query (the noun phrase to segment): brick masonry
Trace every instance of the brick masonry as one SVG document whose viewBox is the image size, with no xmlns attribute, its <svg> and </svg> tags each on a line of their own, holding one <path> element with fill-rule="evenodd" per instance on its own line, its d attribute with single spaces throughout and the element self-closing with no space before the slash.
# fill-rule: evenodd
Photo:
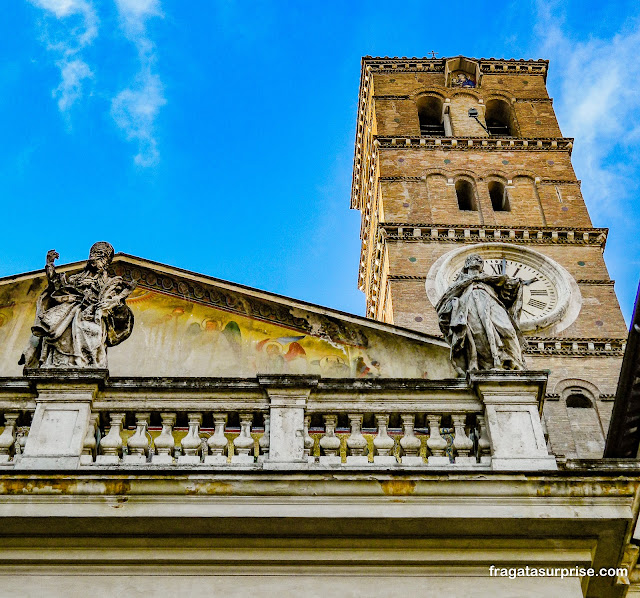
<svg viewBox="0 0 640 598">
<path fill-rule="evenodd" d="M 583 304 L 576 320 L 553 339 L 626 339 L 627 331 L 602 254 L 605 241 L 585 243 L 580 239 L 592 226 L 571 161 L 571 140 L 563 139 L 546 87 L 546 62 L 530 61 L 519 72 L 501 72 L 501 61 L 480 62 L 481 80 L 474 89 L 446 87 L 447 60 L 424 62 L 412 58 L 419 66 L 414 69 L 377 69 L 376 59 L 366 58 L 363 65 L 352 205 L 362 210 L 362 250 L 359 286 L 367 295 L 367 316 L 440 336 L 436 313 L 425 293 L 425 278 L 434 262 L 444 254 L 461 246 L 460 242 L 418 234 L 390 237 L 381 231 L 388 222 L 406 228 L 434 225 L 500 227 L 529 227 L 532 231 L 557 229 L 575 231 L 573 239 L 537 241 L 525 245 L 559 263 L 577 280 Z M 568 354 L 527 356 L 530 369 L 550 369 L 549 394 L 544 411 L 551 447 L 561 455 L 584 457 L 601 457 L 621 362 L 620 354 L 584 355 Z M 441 102 L 452 135 L 434 142 L 426 136 L 419 146 L 420 128 L 417 102 L 426 95 Z M 513 137 L 504 137 L 499 147 L 484 128 L 486 107 L 497 100 L 507 106 Z M 459 210 L 454 183 L 460 178 L 472 182 L 477 210 Z M 510 211 L 493 211 L 488 184 L 497 180 L 505 184 Z M 592 409 L 566 407 L 566 395 L 577 387 L 593 401 Z M 572 379 L 572 387 L 557 394 L 553 389 Z M 467 115 L 470 108 L 476 108 L 479 122 Z M 538 337 L 549 336 L 543 329 L 534 333 Z M 517 242 L 506 235 L 499 242 Z"/>
</svg>

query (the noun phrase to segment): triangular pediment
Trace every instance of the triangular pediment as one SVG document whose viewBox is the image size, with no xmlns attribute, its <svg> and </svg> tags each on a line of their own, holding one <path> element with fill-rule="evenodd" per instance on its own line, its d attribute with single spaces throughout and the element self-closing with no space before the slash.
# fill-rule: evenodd
<svg viewBox="0 0 640 598">
<path fill-rule="evenodd" d="M 108 351 L 109 369 L 112 376 L 248 377 L 266 373 L 305 374 L 344 378 L 350 377 L 419 378 L 437 379 L 455 377 L 448 358 L 448 347 L 441 339 L 300 301 L 123 254 L 116 254 L 111 267 L 114 274 L 137 283 L 137 287 L 127 300 L 136 321 L 129 339 Z M 47 284 L 44 270 L 0 279 L 0 376 L 17 376 L 23 372 L 18 360 L 29 339 L 38 297 Z M 58 267 L 59 271 L 75 271 L 84 267 L 85 261 Z"/>
</svg>

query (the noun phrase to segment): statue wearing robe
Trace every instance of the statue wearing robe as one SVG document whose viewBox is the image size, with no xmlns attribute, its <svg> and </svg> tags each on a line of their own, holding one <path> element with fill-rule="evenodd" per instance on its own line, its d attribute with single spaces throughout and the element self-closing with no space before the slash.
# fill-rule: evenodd
<svg viewBox="0 0 640 598">
<path fill-rule="evenodd" d="M 514 370 L 525 369 L 522 353 L 525 342 L 519 327 L 519 323 L 522 306 L 522 280 L 504 275 L 491 275 L 483 272 L 483 259 L 478 255 L 468 256 L 463 268 L 441 298 L 436 307 L 439 318 L 439 325 L 451 349 L 451 360 L 457 371 L 463 375 L 468 371 L 497 369 Z"/>
<path fill-rule="evenodd" d="M 125 281 L 120 277 L 109 276 L 108 269 L 114 254 L 113 246 L 103 241 L 93 245 L 84 271 L 69 276 L 55 271 L 54 262 L 59 256 L 54 250 L 48 251 L 45 269 L 49 284 L 38 299 L 31 339 L 19 362 L 27 367 L 55 368 L 74 367 L 107 368 L 107 347 L 117 345 L 129 337 L 133 328 L 133 315 L 125 301 L 136 285 Z"/>
</svg>

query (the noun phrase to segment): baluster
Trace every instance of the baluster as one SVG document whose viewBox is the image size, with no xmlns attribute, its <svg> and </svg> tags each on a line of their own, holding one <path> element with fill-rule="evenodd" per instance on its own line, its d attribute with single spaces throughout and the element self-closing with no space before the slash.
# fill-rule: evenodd
<svg viewBox="0 0 640 598">
<path fill-rule="evenodd" d="M 205 457 L 205 463 L 213 465 L 227 463 L 227 456 L 224 452 L 228 445 L 228 441 L 225 435 L 225 428 L 227 420 L 227 413 L 218 412 L 213 414 L 214 428 L 214 433 L 208 440 L 208 446 L 211 454 Z"/>
<path fill-rule="evenodd" d="M 337 465 L 341 464 L 340 445 L 340 439 L 336 436 L 335 431 L 338 419 L 337 415 L 324 415 L 323 417 L 325 425 L 325 433 L 322 437 L 319 442 L 322 453 L 319 460 L 321 464 L 330 465 Z"/>
<path fill-rule="evenodd" d="M 473 442 L 467 435 L 465 430 L 466 420 L 466 414 L 453 414 L 452 417 L 455 436 L 453 442 L 453 447 L 456 453 L 455 462 L 456 465 L 472 466 L 476 464 L 476 460 L 474 456 L 469 456 L 470 452 L 473 448 Z"/>
<path fill-rule="evenodd" d="M 477 425 L 479 433 L 478 444 L 478 453 L 480 464 L 490 465 L 491 461 L 490 451 L 491 449 L 491 445 L 488 433 L 488 429 L 485 422 L 485 416 L 478 414 L 477 417 Z"/>
<path fill-rule="evenodd" d="M 91 412 L 89 420 L 89 424 L 83 444 L 83 449 L 80 458 L 80 465 L 89 465 L 93 464 L 94 460 L 96 445 L 96 429 L 99 417 L 99 413 Z"/>
<path fill-rule="evenodd" d="M 303 435 L 304 457 L 309 463 L 315 463 L 315 457 L 312 453 L 314 446 L 314 439 L 310 436 L 309 431 L 311 416 L 306 415 L 304 419 L 303 428 Z"/>
<path fill-rule="evenodd" d="M 348 450 L 347 464 L 356 464 L 365 465 L 369 463 L 368 452 L 368 444 L 366 439 L 362 433 L 363 414 L 348 414 L 351 428 L 351 433 L 346 442 Z"/>
<path fill-rule="evenodd" d="M 126 413 L 110 413 L 110 429 L 106 436 L 101 440 L 99 448 L 102 454 L 98 455 L 96 459 L 96 463 L 101 464 L 110 464 L 115 465 L 119 464 L 119 456 L 121 452 L 122 446 L 121 430 Z"/>
<path fill-rule="evenodd" d="M 239 413 L 241 429 L 240 430 L 240 435 L 233 440 L 233 445 L 236 453 L 232 457 L 232 463 L 250 464 L 254 463 L 254 457 L 251 452 L 255 445 L 254 440 L 251 436 L 251 427 L 253 419 L 253 413 Z"/>
<path fill-rule="evenodd" d="M 0 438 L 0 463 L 8 463 L 11 459 L 11 452 L 14 447 L 16 428 L 16 423 L 20 413 L 14 412 L 5 413 L 5 426 Z"/>
<path fill-rule="evenodd" d="M 127 442 L 128 454 L 123 458 L 123 462 L 127 464 L 142 464 L 146 463 L 146 459 L 149 449 L 149 441 L 147 433 L 150 416 L 149 412 L 136 413 L 136 431 L 129 438 Z"/>
<path fill-rule="evenodd" d="M 260 438 L 258 443 L 259 447 L 259 451 L 258 462 L 263 462 L 269 458 L 270 434 L 270 416 L 268 412 L 264 416 L 264 435 Z"/>
<path fill-rule="evenodd" d="M 378 433 L 373 442 L 375 450 L 374 463 L 377 464 L 396 464 L 397 462 L 396 457 L 392 453 L 394 446 L 394 441 L 388 434 L 389 415 L 383 414 L 376 414 L 375 416 L 378 428 Z"/>
<path fill-rule="evenodd" d="M 183 438 L 181 443 L 182 453 L 178 458 L 178 465 L 189 464 L 199 464 L 201 461 L 199 454 L 201 450 L 201 440 L 198 432 L 202 422 L 202 413 L 188 413 L 188 421 L 189 429 L 187 435 Z"/>
<path fill-rule="evenodd" d="M 402 414 L 401 417 L 403 425 L 403 436 L 399 442 L 402 449 L 402 455 L 401 462 L 405 465 L 422 465 L 423 461 L 420 455 L 421 443 L 420 439 L 415 436 L 415 422 L 413 414 Z"/>
<path fill-rule="evenodd" d="M 26 443 L 29 430 L 29 426 L 22 426 L 17 428 L 16 437 L 14 445 L 14 460 L 18 456 L 23 454 Z"/>
<path fill-rule="evenodd" d="M 429 437 L 427 441 L 427 446 L 432 454 L 427 457 L 428 465 L 443 466 L 449 466 L 450 464 L 449 458 L 445 454 L 445 450 L 447 445 L 447 441 L 440 434 L 441 415 L 429 414 L 427 418 L 429 425 Z"/>
<path fill-rule="evenodd" d="M 176 413 L 161 413 L 162 430 L 159 436 L 155 439 L 154 443 L 156 454 L 152 454 L 152 464 L 174 464 L 173 454 L 175 449 L 175 441 L 173 435 L 173 429 L 176 419 Z"/>
</svg>

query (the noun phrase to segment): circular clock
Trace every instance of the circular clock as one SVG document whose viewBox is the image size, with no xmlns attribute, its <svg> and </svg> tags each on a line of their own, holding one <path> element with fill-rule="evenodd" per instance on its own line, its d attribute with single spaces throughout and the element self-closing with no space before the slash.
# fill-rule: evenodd
<svg viewBox="0 0 640 598">
<path fill-rule="evenodd" d="M 521 279 L 523 284 L 523 305 L 521 314 L 520 327 L 526 333 L 553 326 L 555 332 L 565 329 L 574 321 L 578 314 L 582 303 L 580 292 L 577 284 L 571 275 L 561 266 L 551 259 L 536 251 L 526 248 L 504 243 L 481 243 L 454 250 L 444 255 L 433 264 L 427 277 L 426 286 L 427 295 L 434 306 L 445 291 L 452 283 L 462 268 L 467 257 L 472 254 L 479 254 L 484 259 L 484 271 L 489 274 L 504 275 Z"/>
</svg>

